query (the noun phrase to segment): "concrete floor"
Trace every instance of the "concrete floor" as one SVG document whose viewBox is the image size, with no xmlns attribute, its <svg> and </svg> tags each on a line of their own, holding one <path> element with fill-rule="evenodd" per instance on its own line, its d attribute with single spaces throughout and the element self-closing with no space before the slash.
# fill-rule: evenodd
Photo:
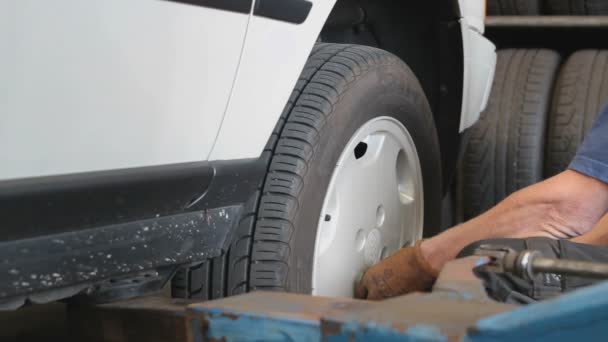
<svg viewBox="0 0 608 342">
<path fill-rule="evenodd" d="M 47 304 L 27 306 L 14 311 L 0 311 L 0 342 L 25 342 L 58 341 L 63 342 L 70 341 L 67 320 L 67 304 L 59 302 Z M 170 297 L 170 286 L 166 285 L 158 295 L 165 297 Z"/>
<path fill-rule="evenodd" d="M 51 303 L 53 304 L 38 305 L 26 307 L 15 311 L 7 312 L 0 312 L 0 341 L 17 341 L 22 342 L 45 341 L 68 341 L 66 305 L 62 303 Z"/>
</svg>

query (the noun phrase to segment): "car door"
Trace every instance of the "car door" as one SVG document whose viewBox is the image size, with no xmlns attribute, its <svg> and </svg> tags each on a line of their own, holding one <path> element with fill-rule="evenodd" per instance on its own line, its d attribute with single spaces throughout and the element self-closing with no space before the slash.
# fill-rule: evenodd
<svg viewBox="0 0 608 342">
<path fill-rule="evenodd" d="M 251 9 L 252 1 L 70 0 L 21 0 L 0 2 L 0 146 L 0 182 L 4 180 L 181 163 L 205 160 L 211 149 L 224 114 L 238 65 Z"/>
</svg>

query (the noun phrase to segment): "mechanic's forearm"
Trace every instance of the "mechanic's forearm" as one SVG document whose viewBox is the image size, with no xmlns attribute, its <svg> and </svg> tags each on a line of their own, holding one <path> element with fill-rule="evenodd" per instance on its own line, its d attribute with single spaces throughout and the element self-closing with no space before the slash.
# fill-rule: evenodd
<svg viewBox="0 0 608 342">
<path fill-rule="evenodd" d="M 521 200 L 519 195 L 511 196 L 483 214 L 425 241 L 421 245 L 423 255 L 434 269 L 440 270 L 446 262 L 453 259 L 463 248 L 472 243 L 481 240 L 494 238 L 523 237 L 531 235 L 537 232 L 528 231 L 527 226 L 539 226 L 539 222 L 552 210 L 552 206 L 542 202 L 534 204 L 527 204 Z"/>
<path fill-rule="evenodd" d="M 424 256 L 432 267 L 438 270 L 448 261 L 452 259 L 467 245 L 476 241 L 493 238 L 523 238 L 537 236 L 560 239 L 580 236 L 590 231 L 608 209 L 608 185 L 597 180 L 574 171 L 569 170 L 545 181 L 516 192 L 483 214 L 422 243 L 421 248 Z"/>
<path fill-rule="evenodd" d="M 598 222 L 591 231 L 578 237 L 573 238 L 572 241 L 579 243 L 582 243 L 595 245 L 608 246 L 608 213 Z"/>
</svg>

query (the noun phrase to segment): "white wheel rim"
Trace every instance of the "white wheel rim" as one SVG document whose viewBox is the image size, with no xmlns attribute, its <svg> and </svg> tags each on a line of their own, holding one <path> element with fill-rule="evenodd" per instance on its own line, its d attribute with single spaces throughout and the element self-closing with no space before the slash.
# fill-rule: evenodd
<svg viewBox="0 0 608 342">
<path fill-rule="evenodd" d="M 313 260 L 312 295 L 340 297 L 352 297 L 355 282 L 367 268 L 406 245 L 411 245 L 422 237 L 423 225 L 423 188 L 421 167 L 415 145 L 407 129 L 398 121 L 390 117 L 378 117 L 367 122 L 356 132 L 347 144 L 336 164 L 327 190 L 319 219 Z"/>
</svg>

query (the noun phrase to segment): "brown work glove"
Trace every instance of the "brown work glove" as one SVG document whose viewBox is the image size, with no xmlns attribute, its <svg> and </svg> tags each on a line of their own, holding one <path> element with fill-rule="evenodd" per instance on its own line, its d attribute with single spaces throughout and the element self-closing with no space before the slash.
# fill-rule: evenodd
<svg viewBox="0 0 608 342">
<path fill-rule="evenodd" d="M 439 272 L 433 269 L 423 257 L 420 248 L 421 240 L 415 246 L 404 248 L 367 270 L 358 284 L 355 289 L 355 297 L 361 299 L 378 300 L 392 297 L 416 291 L 425 291 L 430 289 L 435 281 Z"/>
</svg>

